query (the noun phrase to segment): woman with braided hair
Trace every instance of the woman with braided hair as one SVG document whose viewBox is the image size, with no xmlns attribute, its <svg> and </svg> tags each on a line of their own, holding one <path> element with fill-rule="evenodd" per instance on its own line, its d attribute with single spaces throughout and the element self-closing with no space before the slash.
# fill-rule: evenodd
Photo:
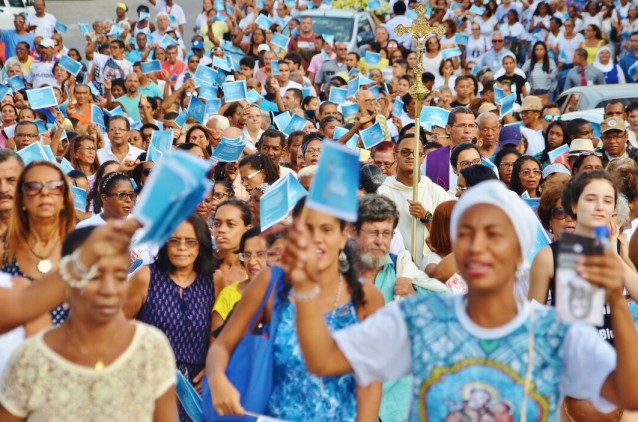
<svg viewBox="0 0 638 422">
<path fill-rule="evenodd" d="M 109 219 L 126 219 L 130 214 L 137 198 L 137 194 L 133 188 L 130 178 L 126 174 L 115 172 L 106 175 L 100 181 L 99 189 L 102 206 L 101 212 L 94 215 L 90 218 L 78 224 L 78 228 L 92 226 L 100 226 L 105 224 Z"/>
</svg>

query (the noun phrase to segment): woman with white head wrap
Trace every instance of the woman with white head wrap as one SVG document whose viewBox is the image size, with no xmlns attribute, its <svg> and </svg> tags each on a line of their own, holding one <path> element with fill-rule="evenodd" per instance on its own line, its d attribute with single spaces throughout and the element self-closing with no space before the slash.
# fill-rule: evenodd
<svg viewBox="0 0 638 422">
<path fill-rule="evenodd" d="M 582 325 L 565 325 L 559 321 L 553 309 L 516 300 L 513 293 L 517 270 L 523 265 L 534 244 L 535 232 L 533 216 L 522 200 L 497 181 L 485 181 L 462 196 L 452 214 L 451 232 L 458 269 L 468 285 L 468 294 L 452 296 L 433 294 L 416 295 L 393 306 L 387 306 L 365 321 L 333 334 L 329 332 L 317 301 L 313 256 L 317 253 L 306 228 L 298 223 L 290 232 L 283 261 L 294 288 L 298 338 L 308 369 L 317 375 L 328 376 L 352 372 L 360 385 L 412 375 L 414 380 L 410 420 L 481 420 L 486 417 L 506 417 L 512 420 L 558 420 L 560 398 L 566 394 L 590 400 L 602 410 L 614 409 L 613 403 L 638 408 L 638 371 L 633 354 L 638 346 L 638 337 L 622 293 L 622 266 L 612 254 L 583 258 L 579 270 L 584 278 L 607 289 L 609 302 L 616 310 L 617 352 L 599 338 L 595 329 Z M 243 411 L 238 401 L 224 404 L 224 410 L 231 413 Z"/>
<path fill-rule="evenodd" d="M 624 74 L 621 67 L 614 61 L 612 50 L 607 46 L 602 46 L 598 49 L 595 60 L 594 66 L 604 73 L 606 84 L 623 84 L 626 82 Z"/>
</svg>

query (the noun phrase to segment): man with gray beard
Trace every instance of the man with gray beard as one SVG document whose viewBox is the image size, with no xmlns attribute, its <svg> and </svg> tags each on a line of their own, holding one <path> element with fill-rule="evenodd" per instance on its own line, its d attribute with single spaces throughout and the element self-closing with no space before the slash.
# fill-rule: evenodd
<svg viewBox="0 0 638 422">
<path fill-rule="evenodd" d="M 412 262 L 407 251 L 400 252 L 398 256 L 390 253 L 390 247 L 399 218 L 399 213 L 393 201 L 386 196 L 374 194 L 369 194 L 360 198 L 357 222 L 353 224 L 351 231 L 351 238 L 359 260 L 360 277 L 374 284 L 382 293 L 386 303 L 390 303 L 397 297 L 407 297 L 421 291 L 445 291 L 446 287 L 440 282 L 429 280 Z M 411 277 L 397 277 L 397 269 L 402 266 L 406 267 L 403 272 Z"/>
</svg>

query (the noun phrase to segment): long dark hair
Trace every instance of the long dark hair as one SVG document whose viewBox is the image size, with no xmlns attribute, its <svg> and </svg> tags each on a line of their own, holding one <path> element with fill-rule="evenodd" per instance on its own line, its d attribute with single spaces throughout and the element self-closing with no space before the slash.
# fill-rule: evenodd
<svg viewBox="0 0 638 422">
<path fill-rule="evenodd" d="M 538 169 L 542 171 L 542 165 L 535 157 L 525 155 L 520 157 L 514 162 L 510 184 L 509 189 L 515 192 L 520 195 L 524 192 L 524 188 L 520 182 L 520 173 L 522 165 L 528 161 L 533 161 L 538 165 Z M 542 176 L 538 186 L 536 189 L 537 196 L 540 196 L 541 192 L 540 188 L 543 181 Z"/>
<path fill-rule="evenodd" d="M 238 167 L 240 168 L 248 164 L 254 171 L 263 170 L 265 175 L 265 182 L 271 185 L 275 183 L 279 178 L 279 174 L 273 162 L 270 158 L 262 154 L 259 153 L 246 156 L 240 161 Z"/>
<path fill-rule="evenodd" d="M 536 59 L 534 51 L 537 45 L 542 45 L 545 51 L 543 58 L 542 70 L 546 73 L 550 74 L 550 59 L 549 57 L 547 45 L 542 41 L 538 41 L 533 45 L 532 52 L 532 59 L 530 70 L 530 73 L 533 68 L 535 64 Z"/>
<path fill-rule="evenodd" d="M 544 143 L 545 147 L 541 155 L 541 162 L 546 163 L 544 162 L 549 162 L 549 156 L 548 154 L 551 149 L 548 142 L 549 132 L 552 128 L 556 126 L 560 127 L 563 133 L 563 144 L 570 144 L 571 142 L 567 135 L 567 127 L 565 122 L 561 121 L 553 121 L 548 127 L 544 134 Z"/>
<path fill-rule="evenodd" d="M 102 208 L 102 202 L 100 196 L 100 184 L 105 172 L 105 169 L 109 166 L 114 164 L 118 164 L 118 162 L 114 160 L 110 160 L 101 164 L 95 174 L 95 180 L 92 188 L 87 195 L 87 199 L 86 212 L 89 212 L 91 204 L 93 204 L 93 212 L 96 214 L 100 213 Z"/>
<path fill-rule="evenodd" d="M 365 297 L 362 285 L 359 279 L 358 270 L 356 266 L 355 253 L 349 243 L 346 243 L 343 250 L 347 258 L 349 265 L 349 269 L 343 275 L 351 295 L 353 304 L 356 309 L 365 304 Z M 298 219 L 301 214 L 305 204 L 305 198 L 302 198 L 296 205 L 293 211 L 293 217 Z M 345 220 L 338 219 L 341 230 L 346 229 L 347 223 Z M 284 297 L 287 297 L 290 287 L 287 287 Z"/>
<path fill-rule="evenodd" d="M 197 214 L 192 214 L 184 221 L 189 223 L 193 226 L 199 245 L 199 251 L 193 267 L 195 272 L 199 275 L 211 276 L 213 272 L 213 249 L 211 236 L 208 226 L 202 217 Z M 156 257 L 155 263 L 159 269 L 167 273 L 171 273 L 175 270 L 175 266 L 170 261 L 167 250 L 168 242 L 160 248 Z"/>
</svg>

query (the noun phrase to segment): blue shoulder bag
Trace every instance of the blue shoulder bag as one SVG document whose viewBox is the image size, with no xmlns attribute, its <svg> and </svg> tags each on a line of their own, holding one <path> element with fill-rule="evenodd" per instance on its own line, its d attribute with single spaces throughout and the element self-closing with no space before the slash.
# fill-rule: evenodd
<svg viewBox="0 0 638 422">
<path fill-rule="evenodd" d="M 274 339 L 280 314 L 276 311 L 279 287 L 283 286 L 284 274 L 282 268 L 275 266 L 271 269 L 271 277 L 267 291 L 261 304 L 251 321 L 246 334 L 236 347 L 227 367 L 226 374 L 229 380 L 240 394 L 241 404 L 245 410 L 259 414 L 265 414 L 272 389 L 273 381 L 273 355 Z M 203 404 L 204 418 L 206 422 L 222 421 L 227 422 L 236 422 L 254 421 L 254 417 L 244 416 L 219 416 L 212 405 L 212 396 L 206 376 L 203 383 Z M 258 319 L 262 314 L 274 288 L 275 290 L 272 315 L 270 324 L 259 334 L 253 334 Z"/>
</svg>

